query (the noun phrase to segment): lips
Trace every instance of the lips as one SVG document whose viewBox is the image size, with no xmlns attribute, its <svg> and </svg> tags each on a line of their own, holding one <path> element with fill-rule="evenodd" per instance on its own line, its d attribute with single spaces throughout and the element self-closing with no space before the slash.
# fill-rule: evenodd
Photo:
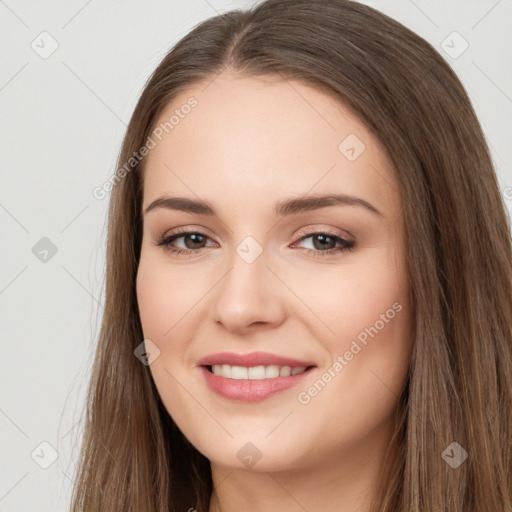
<svg viewBox="0 0 512 512">
<path fill-rule="evenodd" d="M 304 360 L 300 360 L 263 352 L 255 352 L 247 354 L 238 354 L 225 352 L 207 356 L 199 360 L 197 364 L 209 388 L 217 394 L 226 399 L 251 403 L 263 400 L 279 392 L 295 386 L 299 383 L 317 367 L 314 363 Z M 288 367 L 288 371 L 299 368 L 301 373 L 294 374 L 292 370 L 290 375 L 252 379 L 248 378 L 230 378 L 212 373 L 211 370 L 213 365 L 228 365 L 233 367 L 248 368 L 251 372 L 254 368 L 263 367 Z"/>
<path fill-rule="evenodd" d="M 235 401 L 251 403 L 261 401 L 270 397 L 278 393 L 296 386 L 315 369 L 312 368 L 300 374 L 286 377 L 280 377 L 258 380 L 254 380 L 244 379 L 238 380 L 227 378 L 213 374 L 206 367 L 200 366 L 200 370 L 209 389 L 225 399 Z"/>
<path fill-rule="evenodd" d="M 288 366 L 292 368 L 297 367 L 305 367 L 316 366 L 312 361 L 300 360 L 263 352 L 254 352 L 246 354 L 239 354 L 227 352 L 221 352 L 204 357 L 197 362 L 197 366 L 209 366 L 226 364 L 232 366 L 250 367 L 275 365 L 283 367 Z"/>
</svg>

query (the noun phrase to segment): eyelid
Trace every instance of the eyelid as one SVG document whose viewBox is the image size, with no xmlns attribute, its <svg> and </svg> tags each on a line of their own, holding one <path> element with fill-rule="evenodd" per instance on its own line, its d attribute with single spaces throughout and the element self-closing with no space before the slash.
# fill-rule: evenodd
<svg viewBox="0 0 512 512">
<path fill-rule="evenodd" d="M 340 230 L 335 228 L 322 228 L 314 227 L 312 228 L 305 228 L 299 232 L 296 236 L 302 238 L 308 235 L 322 233 L 322 234 L 331 235 L 337 236 L 347 241 L 354 241 L 354 236 L 350 233 L 343 229 L 344 233 L 339 233 Z"/>
<path fill-rule="evenodd" d="M 181 234 L 185 235 L 191 233 L 197 233 L 205 236 L 214 241 L 214 237 L 211 235 L 210 231 L 203 227 L 191 225 L 192 226 L 187 226 L 180 228 L 173 229 L 169 231 L 164 233 L 160 238 L 162 239 Z"/>
</svg>

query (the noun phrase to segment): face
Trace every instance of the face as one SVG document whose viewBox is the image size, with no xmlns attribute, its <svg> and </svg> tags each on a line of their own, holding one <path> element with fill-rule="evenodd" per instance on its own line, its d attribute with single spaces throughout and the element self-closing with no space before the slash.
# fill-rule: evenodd
<svg viewBox="0 0 512 512">
<path fill-rule="evenodd" d="M 181 93 L 163 112 L 157 124 L 169 123 L 153 133 L 154 146 L 145 161 L 143 205 L 144 217 L 142 249 L 137 278 L 137 296 L 144 335 L 150 353 L 158 354 L 149 367 L 166 410 L 190 442 L 213 463 L 220 466 L 265 471 L 303 468 L 374 451 L 389 439 L 397 398 L 405 387 L 411 348 L 411 313 L 401 201 L 391 165 L 381 144 L 349 110 L 330 96 L 310 86 L 269 77 L 241 78 L 226 73 Z"/>
</svg>

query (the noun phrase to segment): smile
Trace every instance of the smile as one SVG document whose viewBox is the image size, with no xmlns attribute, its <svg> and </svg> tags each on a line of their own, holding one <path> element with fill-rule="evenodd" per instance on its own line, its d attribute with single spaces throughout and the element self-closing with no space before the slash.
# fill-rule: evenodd
<svg viewBox="0 0 512 512">
<path fill-rule="evenodd" d="M 242 379 L 256 380 L 271 379 L 279 377 L 287 377 L 303 373 L 306 371 L 306 367 L 296 367 L 272 365 L 263 366 L 263 365 L 248 367 L 238 366 L 234 366 L 227 364 L 216 364 L 208 367 L 208 369 L 214 374 L 226 378 L 239 380 Z"/>
<path fill-rule="evenodd" d="M 317 366 L 301 367 L 281 367 L 274 365 L 250 367 L 244 367 L 225 365 L 215 365 L 198 367 L 202 374 L 208 389 L 223 398 L 232 401 L 251 403 L 262 401 L 278 393 L 299 385 L 310 373 L 316 370 Z M 224 373 L 232 372 L 228 378 Z"/>
</svg>

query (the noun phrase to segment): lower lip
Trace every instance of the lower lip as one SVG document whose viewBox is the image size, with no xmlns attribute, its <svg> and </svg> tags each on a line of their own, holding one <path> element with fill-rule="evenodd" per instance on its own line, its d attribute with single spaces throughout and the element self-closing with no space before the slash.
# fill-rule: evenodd
<svg viewBox="0 0 512 512">
<path fill-rule="evenodd" d="M 314 367 L 309 368 L 305 372 L 293 376 L 262 379 L 236 379 L 226 378 L 212 373 L 206 367 L 202 366 L 200 368 L 204 376 L 209 387 L 215 392 L 224 398 L 251 403 L 263 400 L 279 392 L 290 388 L 300 383 L 306 376 L 310 374 Z"/>
</svg>

